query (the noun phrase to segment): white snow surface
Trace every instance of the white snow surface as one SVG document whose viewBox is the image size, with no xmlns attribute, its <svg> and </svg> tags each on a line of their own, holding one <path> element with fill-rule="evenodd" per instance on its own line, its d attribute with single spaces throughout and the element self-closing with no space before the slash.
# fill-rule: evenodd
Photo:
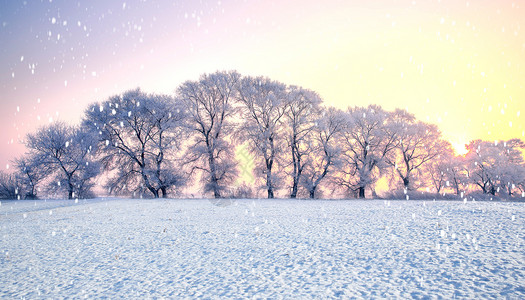
<svg viewBox="0 0 525 300">
<path fill-rule="evenodd" d="M 198 298 L 411 298 L 494 298 L 525 299 L 525 204 L 500 202 L 363 201 L 255 200 L 185 200 L 97 199 L 74 201 L 59 200 L 17 201 L 2 201 L 0 207 L 0 298 Z"/>
</svg>

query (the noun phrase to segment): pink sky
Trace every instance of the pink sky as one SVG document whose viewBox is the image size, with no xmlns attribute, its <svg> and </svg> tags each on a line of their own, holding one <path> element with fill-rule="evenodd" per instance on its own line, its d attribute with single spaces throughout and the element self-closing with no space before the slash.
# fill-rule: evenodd
<svg viewBox="0 0 525 300">
<path fill-rule="evenodd" d="M 0 167 L 7 166 L 10 160 L 24 152 L 23 146 L 19 144 L 26 134 L 53 120 L 79 121 L 87 104 L 139 86 L 147 92 L 172 93 L 182 81 L 197 79 L 201 73 L 233 69 L 248 75 L 264 75 L 289 84 L 295 84 L 318 91 L 328 104 L 342 108 L 352 105 L 380 104 L 387 109 L 406 108 L 422 120 L 438 124 L 446 138 L 458 145 L 474 138 L 493 140 L 524 136 L 525 91 L 523 87 L 525 75 L 525 39 L 522 3 L 517 1 L 273 1 L 181 1 L 127 1 L 118 3 L 96 2 L 75 3 L 55 0 L 40 3 L 1 1 L 0 20 L 0 98 Z"/>
</svg>

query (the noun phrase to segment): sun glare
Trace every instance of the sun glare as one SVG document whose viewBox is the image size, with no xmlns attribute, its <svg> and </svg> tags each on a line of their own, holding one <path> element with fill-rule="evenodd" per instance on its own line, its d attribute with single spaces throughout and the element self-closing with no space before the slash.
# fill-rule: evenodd
<svg viewBox="0 0 525 300">
<path fill-rule="evenodd" d="M 452 144 L 454 151 L 456 155 L 460 155 L 462 156 L 468 153 L 468 151 L 466 148 L 466 143 L 457 142 Z"/>
</svg>

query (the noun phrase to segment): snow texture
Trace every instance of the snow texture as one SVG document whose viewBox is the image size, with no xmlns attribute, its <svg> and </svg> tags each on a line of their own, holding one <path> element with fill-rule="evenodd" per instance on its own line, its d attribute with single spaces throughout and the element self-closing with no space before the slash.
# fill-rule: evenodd
<svg viewBox="0 0 525 300">
<path fill-rule="evenodd" d="M 363 201 L 243 200 L 154 200 L 98 199 L 86 201 L 1 201 L 0 209 L 0 298 L 97 298 L 101 297 L 120 298 L 196 297 L 215 298 L 345 298 L 349 297 L 368 298 L 500 298 L 525 299 L 525 207 L 523 203 L 481 202 Z"/>
</svg>

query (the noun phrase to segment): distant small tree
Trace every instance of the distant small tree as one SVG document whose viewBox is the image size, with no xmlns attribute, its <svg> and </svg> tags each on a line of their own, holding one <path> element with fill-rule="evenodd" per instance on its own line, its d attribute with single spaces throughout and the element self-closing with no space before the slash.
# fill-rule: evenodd
<svg viewBox="0 0 525 300">
<path fill-rule="evenodd" d="M 38 164 L 51 173 L 54 177 L 51 188 L 61 191 L 66 190 L 68 199 L 78 198 L 90 196 L 90 190 L 92 186 L 92 181 L 99 173 L 99 168 L 97 163 L 93 159 L 92 152 L 96 146 L 93 142 L 93 137 L 78 127 L 70 126 L 60 122 L 55 122 L 41 128 L 36 133 L 27 135 L 26 144 L 31 156 L 39 157 Z"/>
<path fill-rule="evenodd" d="M 468 148 L 469 151 L 466 157 L 468 162 L 468 176 L 472 184 L 476 185 L 481 189 L 484 194 L 489 194 L 495 195 L 496 191 L 496 167 L 497 149 L 489 142 L 485 142 L 481 140 L 476 140 L 469 143 Z"/>
<path fill-rule="evenodd" d="M 466 162 L 465 158 L 462 156 L 456 156 L 452 158 L 445 164 L 446 168 L 446 178 L 450 185 L 454 190 L 455 194 L 459 196 L 463 190 L 463 193 L 468 186 L 468 182 Z"/>
<path fill-rule="evenodd" d="M 521 173 L 521 176 L 517 179 L 515 184 L 514 186 L 517 190 L 516 189 L 515 193 L 521 193 L 521 198 L 525 197 L 525 167 L 521 167 L 519 172 Z"/>
<path fill-rule="evenodd" d="M 508 141 L 503 141 L 491 142 L 479 140 L 472 141 L 467 147 L 469 151 L 466 156 L 468 167 L 468 176 L 472 184 L 477 186 L 486 194 L 496 195 L 499 191 L 506 191 L 507 195 L 511 196 L 523 180 L 523 175 L 525 177 L 523 156 L 522 152 L 525 147 L 525 144 L 520 139 L 512 139 Z"/>
<path fill-rule="evenodd" d="M 34 155 L 29 155 L 29 154 L 14 160 L 14 165 L 17 171 L 16 175 L 22 187 L 24 193 L 23 197 L 26 199 L 35 199 L 39 197 L 37 197 L 38 185 L 42 183 L 52 172 L 49 168 L 50 166 L 43 163 L 45 160 L 45 156 L 32 154 Z"/>
<path fill-rule="evenodd" d="M 6 199 L 13 200 L 20 199 L 20 193 L 21 185 L 16 176 L 12 174 L 8 173 L 4 171 L 0 171 L 0 199 Z"/>
<path fill-rule="evenodd" d="M 183 141 L 187 135 L 186 124 L 186 114 L 181 103 L 169 96 L 152 94 L 148 94 L 136 89 L 111 98 L 101 103 L 95 103 L 86 110 L 83 126 L 94 134 L 99 151 L 98 155 L 106 171 L 116 171 L 115 176 L 109 178 L 107 185 L 110 190 L 116 193 L 127 192 L 142 193 L 147 191 L 154 197 L 168 197 L 168 190 L 184 185 L 185 177 L 181 169 L 176 167 L 177 162 L 181 165 L 177 153 L 182 150 Z"/>
<path fill-rule="evenodd" d="M 244 199 L 254 198 L 254 193 L 251 187 L 247 185 L 247 184 L 243 182 L 242 184 L 236 187 L 231 189 L 228 196 L 229 198 Z"/>
<path fill-rule="evenodd" d="M 457 167 L 455 164 L 455 158 L 450 143 L 444 142 L 442 150 L 440 154 L 439 154 L 433 159 L 427 162 L 423 167 L 423 171 L 432 188 L 434 189 L 435 193 L 440 194 L 444 190 L 451 186 L 451 182 L 450 181 L 451 177 L 455 180 L 452 184 L 456 190 L 459 190 L 459 184 L 457 174 Z"/>
<path fill-rule="evenodd" d="M 203 174 L 202 178 L 205 192 L 212 192 L 215 198 L 222 198 L 222 192 L 237 176 L 237 164 L 234 158 L 234 148 L 231 143 L 231 138 L 234 129 L 233 116 L 235 112 L 233 104 L 240 79 L 240 73 L 232 72 L 220 72 L 202 75 L 198 81 L 185 81 L 177 90 L 177 97 L 183 104 L 184 109 L 188 115 L 188 126 L 192 133 L 192 140 L 186 152 L 186 162 L 192 165 L 192 170 L 200 170 Z"/>
<path fill-rule="evenodd" d="M 525 143 L 520 139 L 515 138 L 505 141 L 501 141 L 499 144 L 503 156 L 502 161 L 499 165 L 500 174 L 499 187 L 506 192 L 509 197 L 514 195 L 518 190 L 517 186 L 525 180 L 525 164 L 523 156 L 525 148 Z"/>
</svg>

